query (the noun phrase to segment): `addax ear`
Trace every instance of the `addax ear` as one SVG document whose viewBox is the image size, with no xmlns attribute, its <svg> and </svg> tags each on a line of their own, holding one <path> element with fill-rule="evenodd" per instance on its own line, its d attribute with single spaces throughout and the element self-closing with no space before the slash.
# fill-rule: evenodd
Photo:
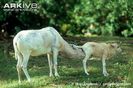
<svg viewBox="0 0 133 88">
<path fill-rule="evenodd" d="M 109 45 L 112 45 L 110 46 L 114 48 L 118 46 L 118 44 L 116 43 L 114 43 Z"/>
<path fill-rule="evenodd" d="M 76 45 L 72 44 L 70 44 L 73 49 L 77 49 Z"/>
</svg>

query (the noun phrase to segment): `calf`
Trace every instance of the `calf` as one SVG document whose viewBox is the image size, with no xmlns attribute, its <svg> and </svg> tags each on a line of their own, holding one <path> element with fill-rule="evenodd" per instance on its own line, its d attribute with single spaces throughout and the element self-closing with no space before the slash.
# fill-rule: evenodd
<svg viewBox="0 0 133 88">
<path fill-rule="evenodd" d="M 105 43 L 100 43 L 92 42 L 88 42 L 86 43 L 82 46 L 72 46 L 75 47 L 82 48 L 85 54 L 85 58 L 83 60 L 83 67 L 86 74 L 89 75 L 89 73 L 87 71 L 86 67 L 86 63 L 89 58 L 93 57 L 97 58 L 102 59 L 103 73 L 104 76 L 108 76 L 110 74 L 107 73 L 105 60 L 109 59 L 110 58 L 117 53 L 122 51 L 118 44 L 116 43 L 109 44 Z"/>
</svg>

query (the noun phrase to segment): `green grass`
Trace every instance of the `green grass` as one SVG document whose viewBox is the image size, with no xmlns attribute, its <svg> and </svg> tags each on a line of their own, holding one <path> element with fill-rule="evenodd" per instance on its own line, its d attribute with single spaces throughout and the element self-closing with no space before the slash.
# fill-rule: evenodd
<svg viewBox="0 0 133 88">
<path fill-rule="evenodd" d="M 32 57 L 30 59 L 28 66 L 28 71 L 31 77 L 32 81 L 31 83 L 28 83 L 24 75 L 23 76 L 22 84 L 20 85 L 19 86 L 18 81 L 16 67 L 16 62 L 17 62 L 14 58 L 14 53 L 11 47 L 10 51 L 10 55 L 7 59 L 4 55 L 3 50 L 3 45 L 4 47 L 5 43 L 0 43 L 0 88 L 75 88 L 79 87 L 80 88 L 85 87 L 94 88 L 129 88 L 127 87 L 131 88 L 132 86 L 133 85 L 121 87 L 124 85 L 116 84 L 118 83 L 133 83 L 133 62 L 132 58 L 133 56 L 132 54 L 133 48 L 132 44 L 128 43 L 129 40 L 132 40 L 130 39 L 124 39 L 122 38 L 119 40 L 124 41 L 125 41 L 122 46 L 124 53 L 107 61 L 107 69 L 110 75 L 108 77 L 104 77 L 102 74 L 102 65 L 101 61 L 89 60 L 88 63 L 88 69 L 87 69 L 90 74 L 89 76 L 86 76 L 83 70 L 82 61 L 82 59 L 70 59 L 59 57 L 58 60 L 58 71 L 60 75 L 60 77 L 49 77 L 49 71 L 48 62 L 46 56 Z M 99 39 L 94 38 L 94 41 L 109 41 L 109 40 L 108 38 L 104 39 L 98 38 Z M 108 87 L 104 84 L 106 83 L 117 83 L 115 84 L 116 85 L 110 86 L 108 84 Z M 110 39 L 112 41 L 117 41 L 118 39 L 116 38 Z M 76 42 L 79 42 L 78 38 Z M 89 86 L 92 84 L 93 82 L 93 86 Z"/>
</svg>

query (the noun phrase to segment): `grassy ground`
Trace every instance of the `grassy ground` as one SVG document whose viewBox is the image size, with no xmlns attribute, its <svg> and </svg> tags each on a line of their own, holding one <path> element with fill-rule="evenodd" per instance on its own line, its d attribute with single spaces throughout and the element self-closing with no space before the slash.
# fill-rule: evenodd
<svg viewBox="0 0 133 88">
<path fill-rule="evenodd" d="M 82 59 L 70 59 L 59 57 L 58 60 L 59 64 L 58 67 L 58 71 L 60 75 L 60 77 L 50 77 L 48 76 L 49 74 L 48 62 L 46 56 L 32 57 L 31 57 L 29 62 L 28 69 L 30 75 L 32 79 L 32 83 L 28 83 L 25 78 L 25 76 L 23 76 L 23 80 L 21 85 L 18 84 L 18 81 L 16 67 L 16 62 L 17 62 L 14 58 L 14 53 L 11 46 L 10 51 L 10 55 L 7 59 L 4 54 L 4 46 L 9 45 L 3 42 L 0 42 L 0 88 L 75 88 L 79 87 L 80 88 L 84 87 L 93 88 L 131 88 L 132 86 L 131 84 L 133 80 L 133 62 L 132 55 L 133 51 L 132 38 L 106 38 L 100 37 L 98 38 L 66 38 L 69 42 L 78 44 L 82 44 L 87 41 L 96 41 L 100 42 L 105 41 L 103 42 L 113 41 L 113 42 L 117 41 L 121 41 L 123 42 L 122 46 L 123 52 L 124 50 L 123 54 L 119 55 L 108 61 L 107 62 L 107 69 L 110 75 L 108 77 L 104 77 L 102 74 L 102 66 L 101 61 L 96 61 L 94 60 L 88 61 L 88 70 L 90 74 L 89 76 L 86 76 L 83 70 L 82 61 Z"/>
</svg>

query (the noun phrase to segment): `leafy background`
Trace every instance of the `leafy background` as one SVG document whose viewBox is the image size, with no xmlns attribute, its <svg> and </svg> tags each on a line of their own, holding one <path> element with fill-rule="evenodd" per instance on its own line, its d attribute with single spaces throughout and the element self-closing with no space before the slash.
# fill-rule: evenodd
<svg viewBox="0 0 133 88">
<path fill-rule="evenodd" d="M 40 28 L 48 26 L 52 26 L 56 28 L 59 32 L 63 34 L 64 36 L 69 35 L 74 36 L 72 35 L 83 36 L 103 35 L 114 36 L 125 36 L 123 37 L 133 36 L 133 4 L 132 0 L 36 0 L 10 0 L 2 0 L 0 1 L 1 7 L 6 3 L 10 3 L 13 2 L 17 3 L 21 2 L 22 3 L 27 3 L 34 2 L 38 4 L 39 6 L 39 8 L 35 11 L 25 11 L 19 12 L 18 16 L 17 14 L 18 19 L 22 21 L 22 23 L 28 26 L 28 28 L 34 28 L 32 29 Z M 2 7 L 0 13 L 0 21 L 4 21 L 10 14 L 9 15 L 10 12 L 3 11 Z M 16 29 L 19 30 L 19 29 L 20 28 Z"/>
</svg>

